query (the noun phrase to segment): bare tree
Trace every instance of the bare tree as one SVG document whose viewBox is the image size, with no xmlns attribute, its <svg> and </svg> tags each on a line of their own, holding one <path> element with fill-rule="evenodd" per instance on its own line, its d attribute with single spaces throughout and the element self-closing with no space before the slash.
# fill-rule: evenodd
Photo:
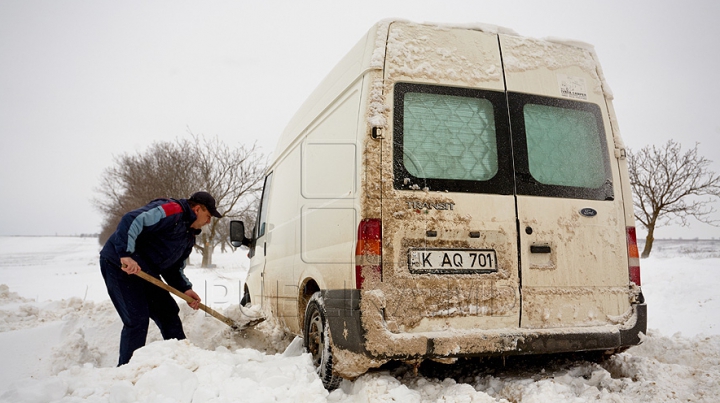
<svg viewBox="0 0 720 403">
<path fill-rule="evenodd" d="M 210 192 L 215 197 L 218 209 L 224 216 L 219 219 L 213 219 L 198 238 L 196 247 L 203 253 L 202 267 L 209 267 L 212 263 L 212 253 L 216 245 L 221 244 L 227 236 L 225 228 L 229 219 L 248 219 L 255 207 L 266 163 L 263 155 L 258 152 L 255 145 L 248 147 L 242 145 L 232 148 L 216 138 L 208 139 L 201 136 L 192 135 L 192 139 L 180 139 L 175 142 L 161 142 L 153 144 L 146 152 L 138 154 L 124 154 L 114 158 L 114 165 L 106 169 L 96 190 L 101 195 L 93 201 L 105 217 L 100 238 L 102 244 L 108 239 L 125 213 L 141 206 L 156 198 L 186 198 L 196 191 L 203 190 Z"/>
<path fill-rule="evenodd" d="M 628 150 L 628 163 L 631 186 L 632 186 L 636 219 L 647 229 L 647 237 L 641 257 L 645 258 L 649 256 L 653 245 L 655 228 L 674 222 L 687 226 L 689 216 L 702 222 L 713 225 L 719 224 L 711 216 L 715 211 L 711 204 L 720 194 L 720 176 L 709 169 L 711 161 L 698 154 L 698 144 L 693 148 L 683 153 L 679 143 L 671 140 L 661 147 L 647 146 L 635 153 Z"/>
<path fill-rule="evenodd" d="M 229 148 L 218 139 L 200 141 L 195 137 L 198 148 L 197 163 L 200 178 L 199 189 L 203 189 L 209 192 L 215 197 L 219 211 L 223 212 L 223 219 L 213 220 L 209 225 L 209 229 L 201 234 L 198 244 L 203 253 L 202 267 L 209 267 L 212 263 L 212 253 L 215 247 L 227 239 L 227 233 L 228 221 L 232 219 L 247 219 L 248 215 L 256 206 L 257 194 L 261 189 L 263 176 L 266 166 L 254 145 L 248 149 L 242 147 L 234 149 Z"/>
<path fill-rule="evenodd" d="M 102 177 L 100 186 L 97 190 L 102 197 L 95 199 L 95 206 L 106 216 L 106 222 L 103 227 L 103 232 L 107 232 L 109 226 L 110 235 L 124 213 L 131 210 L 142 206 L 151 200 L 164 197 L 180 198 L 189 196 L 196 188 L 199 179 L 198 172 L 193 168 L 195 164 L 193 148 L 193 143 L 187 140 L 179 140 L 175 143 L 165 142 L 155 143 L 144 153 L 135 155 L 125 154 L 114 158 L 115 165 L 106 169 Z M 104 243 L 105 238 L 100 241 Z"/>
</svg>

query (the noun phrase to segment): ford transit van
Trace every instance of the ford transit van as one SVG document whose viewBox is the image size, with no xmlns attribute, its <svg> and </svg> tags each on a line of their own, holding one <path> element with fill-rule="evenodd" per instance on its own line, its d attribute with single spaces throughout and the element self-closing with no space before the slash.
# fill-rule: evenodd
<svg viewBox="0 0 720 403">
<path fill-rule="evenodd" d="M 531 39 L 493 26 L 448 26 L 384 20 L 372 28 L 323 81 L 296 114 L 282 134 L 266 176 L 256 225 L 246 233 L 242 222 L 230 223 L 233 244 L 249 246 L 251 261 L 242 303 L 259 305 L 291 332 L 302 336 L 327 389 L 392 360 L 416 363 L 429 359 L 445 361 L 463 357 L 591 351 L 615 352 L 640 343 L 640 333 L 646 332 L 646 309 L 640 287 L 640 272 L 626 156 L 612 105 L 612 96 L 592 47 L 578 43 Z"/>
</svg>

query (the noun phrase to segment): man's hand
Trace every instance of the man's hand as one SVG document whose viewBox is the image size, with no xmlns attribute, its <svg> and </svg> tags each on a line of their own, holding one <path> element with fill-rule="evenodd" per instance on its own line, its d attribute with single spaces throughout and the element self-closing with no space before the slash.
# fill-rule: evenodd
<svg viewBox="0 0 720 403">
<path fill-rule="evenodd" d="M 200 296 L 191 289 L 188 290 L 184 292 L 184 293 L 195 300 L 192 302 L 188 302 L 188 304 L 192 309 L 197 310 L 199 309 L 199 305 L 201 301 L 201 300 Z"/>
<path fill-rule="evenodd" d="M 123 257 L 120 259 L 121 263 L 121 269 L 127 273 L 128 274 L 134 274 L 140 271 L 141 271 L 141 269 L 139 265 L 138 265 L 136 261 L 130 257 Z"/>
</svg>

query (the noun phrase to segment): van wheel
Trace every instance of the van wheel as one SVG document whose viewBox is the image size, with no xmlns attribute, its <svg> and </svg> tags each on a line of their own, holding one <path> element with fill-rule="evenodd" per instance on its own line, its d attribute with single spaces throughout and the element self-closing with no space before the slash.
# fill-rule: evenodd
<svg viewBox="0 0 720 403">
<path fill-rule="evenodd" d="M 316 372 L 322 381 L 325 388 L 330 391 L 337 388 L 342 378 L 333 374 L 333 359 L 330 340 L 330 336 L 324 304 L 320 292 L 316 292 L 311 298 L 306 309 L 303 331 L 304 348 L 311 354 L 313 363 L 316 368 Z"/>
</svg>

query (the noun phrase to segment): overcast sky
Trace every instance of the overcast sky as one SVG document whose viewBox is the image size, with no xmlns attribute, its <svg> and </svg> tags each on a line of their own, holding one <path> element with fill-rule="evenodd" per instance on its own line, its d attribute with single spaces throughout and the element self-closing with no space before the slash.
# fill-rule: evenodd
<svg viewBox="0 0 720 403">
<path fill-rule="evenodd" d="M 0 235 L 39 235 L 99 233 L 101 217 L 91 202 L 104 169 L 112 165 L 114 156 L 144 151 L 155 141 L 172 141 L 192 133 L 217 136 L 229 145 L 257 142 L 269 155 L 289 118 L 338 60 L 380 19 L 400 18 L 418 22 L 487 23 L 510 28 L 522 35 L 539 38 L 555 37 L 593 43 L 615 98 L 614 104 L 623 138 L 632 149 L 676 139 L 688 148 L 699 142 L 702 155 L 714 161 L 713 169 L 720 173 L 720 122 L 718 118 L 720 85 L 720 1 L 611 0 L 595 1 L 365 0 L 343 1 L 232 1 L 0 0 Z M 658 230 L 656 237 L 720 237 L 720 229 L 692 221 L 690 228 L 668 227 Z"/>
</svg>

